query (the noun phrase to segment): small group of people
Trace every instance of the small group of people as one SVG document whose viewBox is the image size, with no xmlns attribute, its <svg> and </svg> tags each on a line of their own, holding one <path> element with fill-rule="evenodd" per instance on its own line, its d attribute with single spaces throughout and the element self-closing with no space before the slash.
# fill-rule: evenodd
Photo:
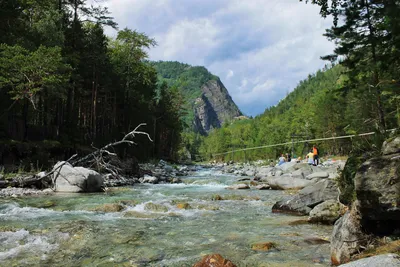
<svg viewBox="0 0 400 267">
<path fill-rule="evenodd" d="M 281 165 L 285 163 L 286 162 L 291 162 L 291 155 L 290 153 L 286 153 L 286 155 L 282 153 L 278 160 L 278 165 Z"/>
<path fill-rule="evenodd" d="M 319 165 L 319 153 L 318 149 L 315 144 L 313 147 L 307 155 L 306 154 L 307 161 L 309 165 L 313 165 L 315 166 Z"/>
</svg>

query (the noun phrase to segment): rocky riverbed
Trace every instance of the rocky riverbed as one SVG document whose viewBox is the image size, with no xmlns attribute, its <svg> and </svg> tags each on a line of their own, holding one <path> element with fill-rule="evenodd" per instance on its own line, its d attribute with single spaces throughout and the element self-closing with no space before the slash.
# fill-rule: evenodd
<svg viewBox="0 0 400 267">
<path fill-rule="evenodd" d="M 99 212 L 116 214 L 117 218 L 131 218 L 153 220 L 158 223 L 166 217 L 170 219 L 190 214 L 196 214 L 195 220 L 185 222 L 188 231 L 199 231 L 197 227 L 191 228 L 192 224 L 201 219 L 196 215 L 206 216 L 203 211 L 219 214 L 224 221 L 224 225 L 240 221 L 242 233 L 255 233 L 262 236 L 264 224 L 255 223 L 254 220 L 265 221 L 258 215 L 265 214 L 270 221 L 278 215 L 279 223 L 273 226 L 280 228 L 284 225 L 296 226 L 300 232 L 283 233 L 283 236 L 303 236 L 306 243 L 319 244 L 323 241 L 330 243 L 330 256 L 329 260 L 323 256 L 311 260 L 326 266 L 329 261 L 337 265 L 345 263 L 356 258 L 360 251 L 376 249 L 383 245 L 390 248 L 381 252 L 400 252 L 398 241 L 400 233 L 400 176 L 400 138 L 393 138 L 384 144 L 381 155 L 363 160 L 356 167 L 341 160 L 326 160 L 320 165 L 314 166 L 299 162 L 291 162 L 278 166 L 269 166 L 267 162 L 211 164 L 207 166 L 186 166 L 174 165 L 161 161 L 157 164 L 141 164 L 142 175 L 138 177 L 129 177 L 110 175 L 101 175 L 91 170 L 63 164 L 58 174 L 61 178 L 52 178 L 56 183 L 55 191 L 64 192 L 82 192 L 105 191 L 106 194 L 119 196 L 117 202 L 99 204 L 95 199 L 92 207 L 75 207 L 73 212 L 89 212 L 98 217 Z M 33 207 L 69 211 L 71 207 L 62 207 L 57 202 L 60 196 L 50 189 L 42 190 L 31 188 L 5 188 L 0 191 L 0 195 L 5 201 L 0 211 L 0 223 L 8 223 L 12 221 L 14 211 L 22 208 L 18 202 L 14 203 L 11 199 L 17 199 L 22 196 L 34 196 L 40 200 L 43 195 L 54 200 L 42 204 L 34 204 Z M 234 239 L 225 239 L 232 251 L 221 251 L 232 261 L 226 260 L 220 255 L 211 255 L 204 257 L 203 262 L 218 261 L 234 264 L 260 263 L 267 259 L 249 254 L 244 250 L 239 249 L 241 241 L 235 245 Z M 261 240 L 254 235 L 248 246 L 254 251 L 271 251 L 276 254 L 283 248 L 276 236 Z M 363 259 L 358 263 L 364 266 L 375 266 L 376 262 L 397 267 L 400 261 L 397 254 L 388 254 L 368 259 Z M 155 251 L 149 252 L 152 259 L 148 262 L 163 262 L 168 266 L 174 262 L 192 262 L 199 257 L 192 254 L 180 260 Z M 346 182 L 354 185 L 353 199 L 346 199 L 347 206 L 342 204 L 343 193 L 340 189 L 343 177 L 342 173 L 353 173 L 352 180 Z M 334 233 L 330 237 L 323 234 L 318 237 L 309 236 L 313 231 L 301 232 L 305 229 L 318 230 L 321 224 L 325 224 Z M 235 248 L 230 245 L 237 246 L 244 260 L 231 253 Z M 138 199 L 130 193 L 126 195 L 123 190 L 132 191 L 143 195 Z M 204 223 L 211 227 L 218 225 L 216 217 L 211 224 Z M 209 252 L 220 252 L 214 245 Z M 132 262 L 141 262 L 139 254 Z M 299 266 L 309 266 L 306 259 Z M 177 242 L 176 248 L 185 256 Z M 117 186 L 126 186 L 116 190 L 110 189 Z M 252 218 L 252 224 L 247 223 L 246 218 Z M 357 266 L 355 261 L 347 266 Z M 16 231 L 25 231 L 29 224 L 22 229 Z M 5 252 L 0 251 L 0 259 Z M 227 222 L 226 213 L 230 214 Z M 287 262 L 294 262 L 291 257 Z M 229 236 L 233 233 L 223 232 Z M 152 226 L 155 230 L 159 226 Z"/>
</svg>

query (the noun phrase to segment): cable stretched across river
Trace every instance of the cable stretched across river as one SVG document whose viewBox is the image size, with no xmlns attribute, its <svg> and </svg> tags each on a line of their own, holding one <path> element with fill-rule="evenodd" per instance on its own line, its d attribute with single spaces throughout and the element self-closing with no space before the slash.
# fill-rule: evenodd
<svg viewBox="0 0 400 267">
<path fill-rule="evenodd" d="M 295 141 L 292 141 L 276 144 L 267 145 L 255 147 L 239 149 L 235 150 L 228 151 L 226 152 L 213 154 L 213 156 L 223 155 L 231 153 L 243 151 L 260 149 L 265 148 L 280 146 L 298 143 L 306 143 L 320 141 L 332 140 L 337 139 L 341 139 L 366 136 L 372 135 L 377 133 L 375 132 L 369 132 L 367 133 L 357 134 L 351 135 L 332 137 L 313 139 Z M 387 130 L 387 132 L 397 130 L 395 129 L 389 129 L 391 130 Z"/>
</svg>

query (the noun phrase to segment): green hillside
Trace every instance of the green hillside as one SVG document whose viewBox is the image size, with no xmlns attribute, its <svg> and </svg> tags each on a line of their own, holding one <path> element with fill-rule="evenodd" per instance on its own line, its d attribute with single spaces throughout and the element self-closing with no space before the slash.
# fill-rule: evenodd
<svg viewBox="0 0 400 267">
<path fill-rule="evenodd" d="M 206 138 L 201 150 L 204 158 L 211 158 L 212 154 L 238 149 L 284 143 L 292 140 L 292 134 L 298 135 L 295 139 L 301 140 L 337 136 L 375 131 L 377 127 L 375 105 L 375 100 L 368 91 L 350 88 L 347 69 L 340 64 L 328 69 L 321 70 L 302 81 L 298 85 L 287 97 L 279 102 L 276 106 L 266 109 L 264 113 L 251 120 L 239 121 L 226 126 L 213 132 Z M 274 158 L 281 153 L 291 152 L 291 145 L 253 150 L 226 155 L 225 159 L 246 160 L 253 159 Z M 318 144 L 321 152 L 329 154 L 346 154 L 355 148 L 356 143 L 349 139 L 342 139 L 334 141 L 326 141 Z M 381 98 L 385 108 L 386 120 L 389 128 L 395 128 L 397 124 L 396 106 L 392 104 L 394 98 L 388 93 Z M 312 144 L 299 144 L 294 146 L 294 154 L 302 157 Z"/>
</svg>

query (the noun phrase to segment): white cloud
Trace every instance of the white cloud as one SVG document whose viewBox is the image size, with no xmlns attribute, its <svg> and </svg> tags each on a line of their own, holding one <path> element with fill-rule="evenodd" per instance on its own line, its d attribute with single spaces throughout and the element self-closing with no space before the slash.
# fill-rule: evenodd
<svg viewBox="0 0 400 267">
<path fill-rule="evenodd" d="M 234 76 L 234 73 L 230 68 L 227 73 L 226 78 L 228 80 Z"/>
<path fill-rule="evenodd" d="M 159 45 L 150 51 L 150 58 L 156 60 L 176 60 L 195 65 L 203 65 L 221 78 L 234 100 L 245 114 L 254 115 L 261 113 L 269 106 L 277 104 L 289 91 L 293 90 L 297 83 L 325 64 L 319 57 L 328 54 L 333 50 L 333 44 L 328 42 L 322 35 L 332 21 L 320 19 L 318 7 L 293 0 L 180 0 L 109 0 L 107 5 L 121 28 L 128 27 L 143 32 L 156 39 Z"/>
</svg>

